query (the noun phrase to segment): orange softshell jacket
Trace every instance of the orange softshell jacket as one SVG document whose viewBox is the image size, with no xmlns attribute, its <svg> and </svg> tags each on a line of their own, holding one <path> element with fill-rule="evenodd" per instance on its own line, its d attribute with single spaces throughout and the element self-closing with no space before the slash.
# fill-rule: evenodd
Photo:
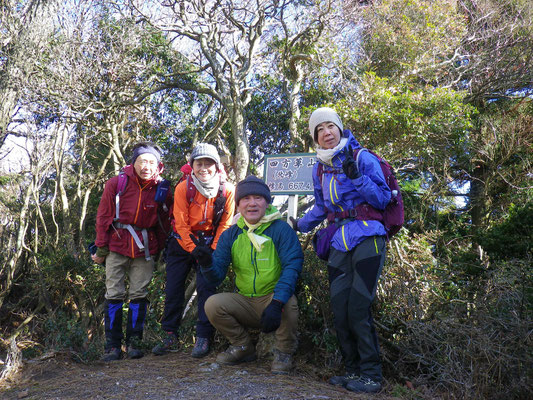
<svg viewBox="0 0 533 400">
<path fill-rule="evenodd" d="M 187 199 L 187 181 L 185 180 L 178 184 L 175 189 L 173 210 L 174 220 L 174 230 L 177 235 L 177 239 L 181 247 L 190 253 L 196 247 L 190 238 L 191 232 L 197 237 L 199 231 L 203 231 L 207 235 L 212 235 L 213 229 L 212 223 L 214 211 L 214 205 L 216 198 L 207 199 L 197 190 L 192 202 Z M 224 208 L 224 212 L 222 216 L 213 241 L 211 247 L 215 249 L 219 238 L 222 232 L 229 228 L 234 214 L 235 204 L 235 189 L 233 185 L 226 181 L 226 202 Z"/>
</svg>

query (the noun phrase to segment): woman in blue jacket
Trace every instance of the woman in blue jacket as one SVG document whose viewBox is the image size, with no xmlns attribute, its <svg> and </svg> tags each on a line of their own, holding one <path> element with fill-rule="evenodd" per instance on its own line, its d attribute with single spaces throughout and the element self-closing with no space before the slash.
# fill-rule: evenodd
<svg viewBox="0 0 533 400">
<path fill-rule="evenodd" d="M 327 218 L 330 223 L 335 223 L 338 228 L 330 241 L 330 250 L 327 263 L 330 286 L 330 296 L 336 331 L 346 371 L 345 376 L 333 376 L 329 382 L 355 392 L 378 392 L 381 388 L 382 374 L 378 343 L 371 312 L 371 305 L 375 297 L 377 283 L 384 263 L 386 248 L 386 229 L 380 221 L 355 219 L 356 206 L 366 202 L 378 210 L 384 210 L 391 198 L 391 192 L 385 181 L 378 159 L 368 151 L 361 151 L 355 162 L 352 151 L 361 147 L 349 130 L 344 130 L 339 116 L 333 109 L 325 107 L 314 110 L 309 121 L 309 128 L 315 144 L 318 162 L 314 166 L 313 173 L 315 206 L 299 220 L 293 220 L 294 228 L 302 232 L 309 232 Z"/>
</svg>

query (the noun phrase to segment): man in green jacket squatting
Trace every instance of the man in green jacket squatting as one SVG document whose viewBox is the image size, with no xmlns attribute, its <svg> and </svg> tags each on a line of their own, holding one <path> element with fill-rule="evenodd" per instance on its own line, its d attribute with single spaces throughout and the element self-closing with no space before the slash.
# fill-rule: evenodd
<svg viewBox="0 0 533 400">
<path fill-rule="evenodd" d="M 296 233 L 281 217 L 280 212 L 271 204 L 271 195 L 268 186 L 260 179 L 254 176 L 250 176 L 237 184 L 235 197 L 238 211 L 241 215 L 237 223 L 223 233 L 213 254 L 207 246 L 195 239 L 197 246 L 192 253 L 197 260 L 206 279 L 218 285 L 223 281 L 231 263 L 235 275 L 236 293 L 221 293 L 210 296 L 205 304 L 205 311 L 211 324 L 229 340 L 230 344 L 227 350 L 217 355 L 217 362 L 221 364 L 236 364 L 257 359 L 255 347 L 246 328 L 259 328 L 266 333 L 275 331 L 274 359 L 271 368 L 272 373 L 287 374 L 292 367 L 292 356 L 297 346 L 297 330 L 298 310 L 297 301 L 294 293 L 297 280 L 302 269 L 303 253 Z"/>
</svg>

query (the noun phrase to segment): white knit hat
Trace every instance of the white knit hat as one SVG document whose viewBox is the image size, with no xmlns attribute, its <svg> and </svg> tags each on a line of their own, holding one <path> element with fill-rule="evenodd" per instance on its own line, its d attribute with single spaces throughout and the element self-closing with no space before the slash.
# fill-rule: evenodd
<svg viewBox="0 0 533 400">
<path fill-rule="evenodd" d="M 211 159 L 216 162 L 217 169 L 221 170 L 220 169 L 220 158 L 217 151 L 216 147 L 210 144 L 206 143 L 199 143 L 193 150 L 191 154 L 189 162 L 192 166 L 194 159 L 203 158 L 207 158 Z"/>
<path fill-rule="evenodd" d="M 318 143 L 317 136 L 316 127 L 320 124 L 324 122 L 333 122 L 339 129 L 342 136 L 343 125 L 338 114 L 331 108 L 327 107 L 323 107 L 315 110 L 311 115 L 309 121 L 309 127 L 310 133 L 316 143 Z"/>
</svg>

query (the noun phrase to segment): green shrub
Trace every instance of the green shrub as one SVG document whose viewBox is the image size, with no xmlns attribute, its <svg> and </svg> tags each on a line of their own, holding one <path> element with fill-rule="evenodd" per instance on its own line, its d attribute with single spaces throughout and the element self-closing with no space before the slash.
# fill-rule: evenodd
<svg viewBox="0 0 533 400">
<path fill-rule="evenodd" d="M 101 343 L 98 337 L 89 341 L 89 336 L 87 331 L 79 322 L 63 311 L 59 311 L 49 316 L 45 321 L 43 326 L 44 340 L 44 345 L 46 349 L 52 349 L 56 351 L 69 351 L 74 358 L 81 361 L 88 361 L 97 359 L 101 352 Z"/>
<path fill-rule="evenodd" d="M 478 238 L 480 245 L 492 256 L 496 258 L 503 259 L 517 258 L 531 255 L 533 239 L 533 201 L 521 206 L 511 205 L 507 218 L 502 222 L 495 225 L 484 233 L 481 233 Z"/>
</svg>

